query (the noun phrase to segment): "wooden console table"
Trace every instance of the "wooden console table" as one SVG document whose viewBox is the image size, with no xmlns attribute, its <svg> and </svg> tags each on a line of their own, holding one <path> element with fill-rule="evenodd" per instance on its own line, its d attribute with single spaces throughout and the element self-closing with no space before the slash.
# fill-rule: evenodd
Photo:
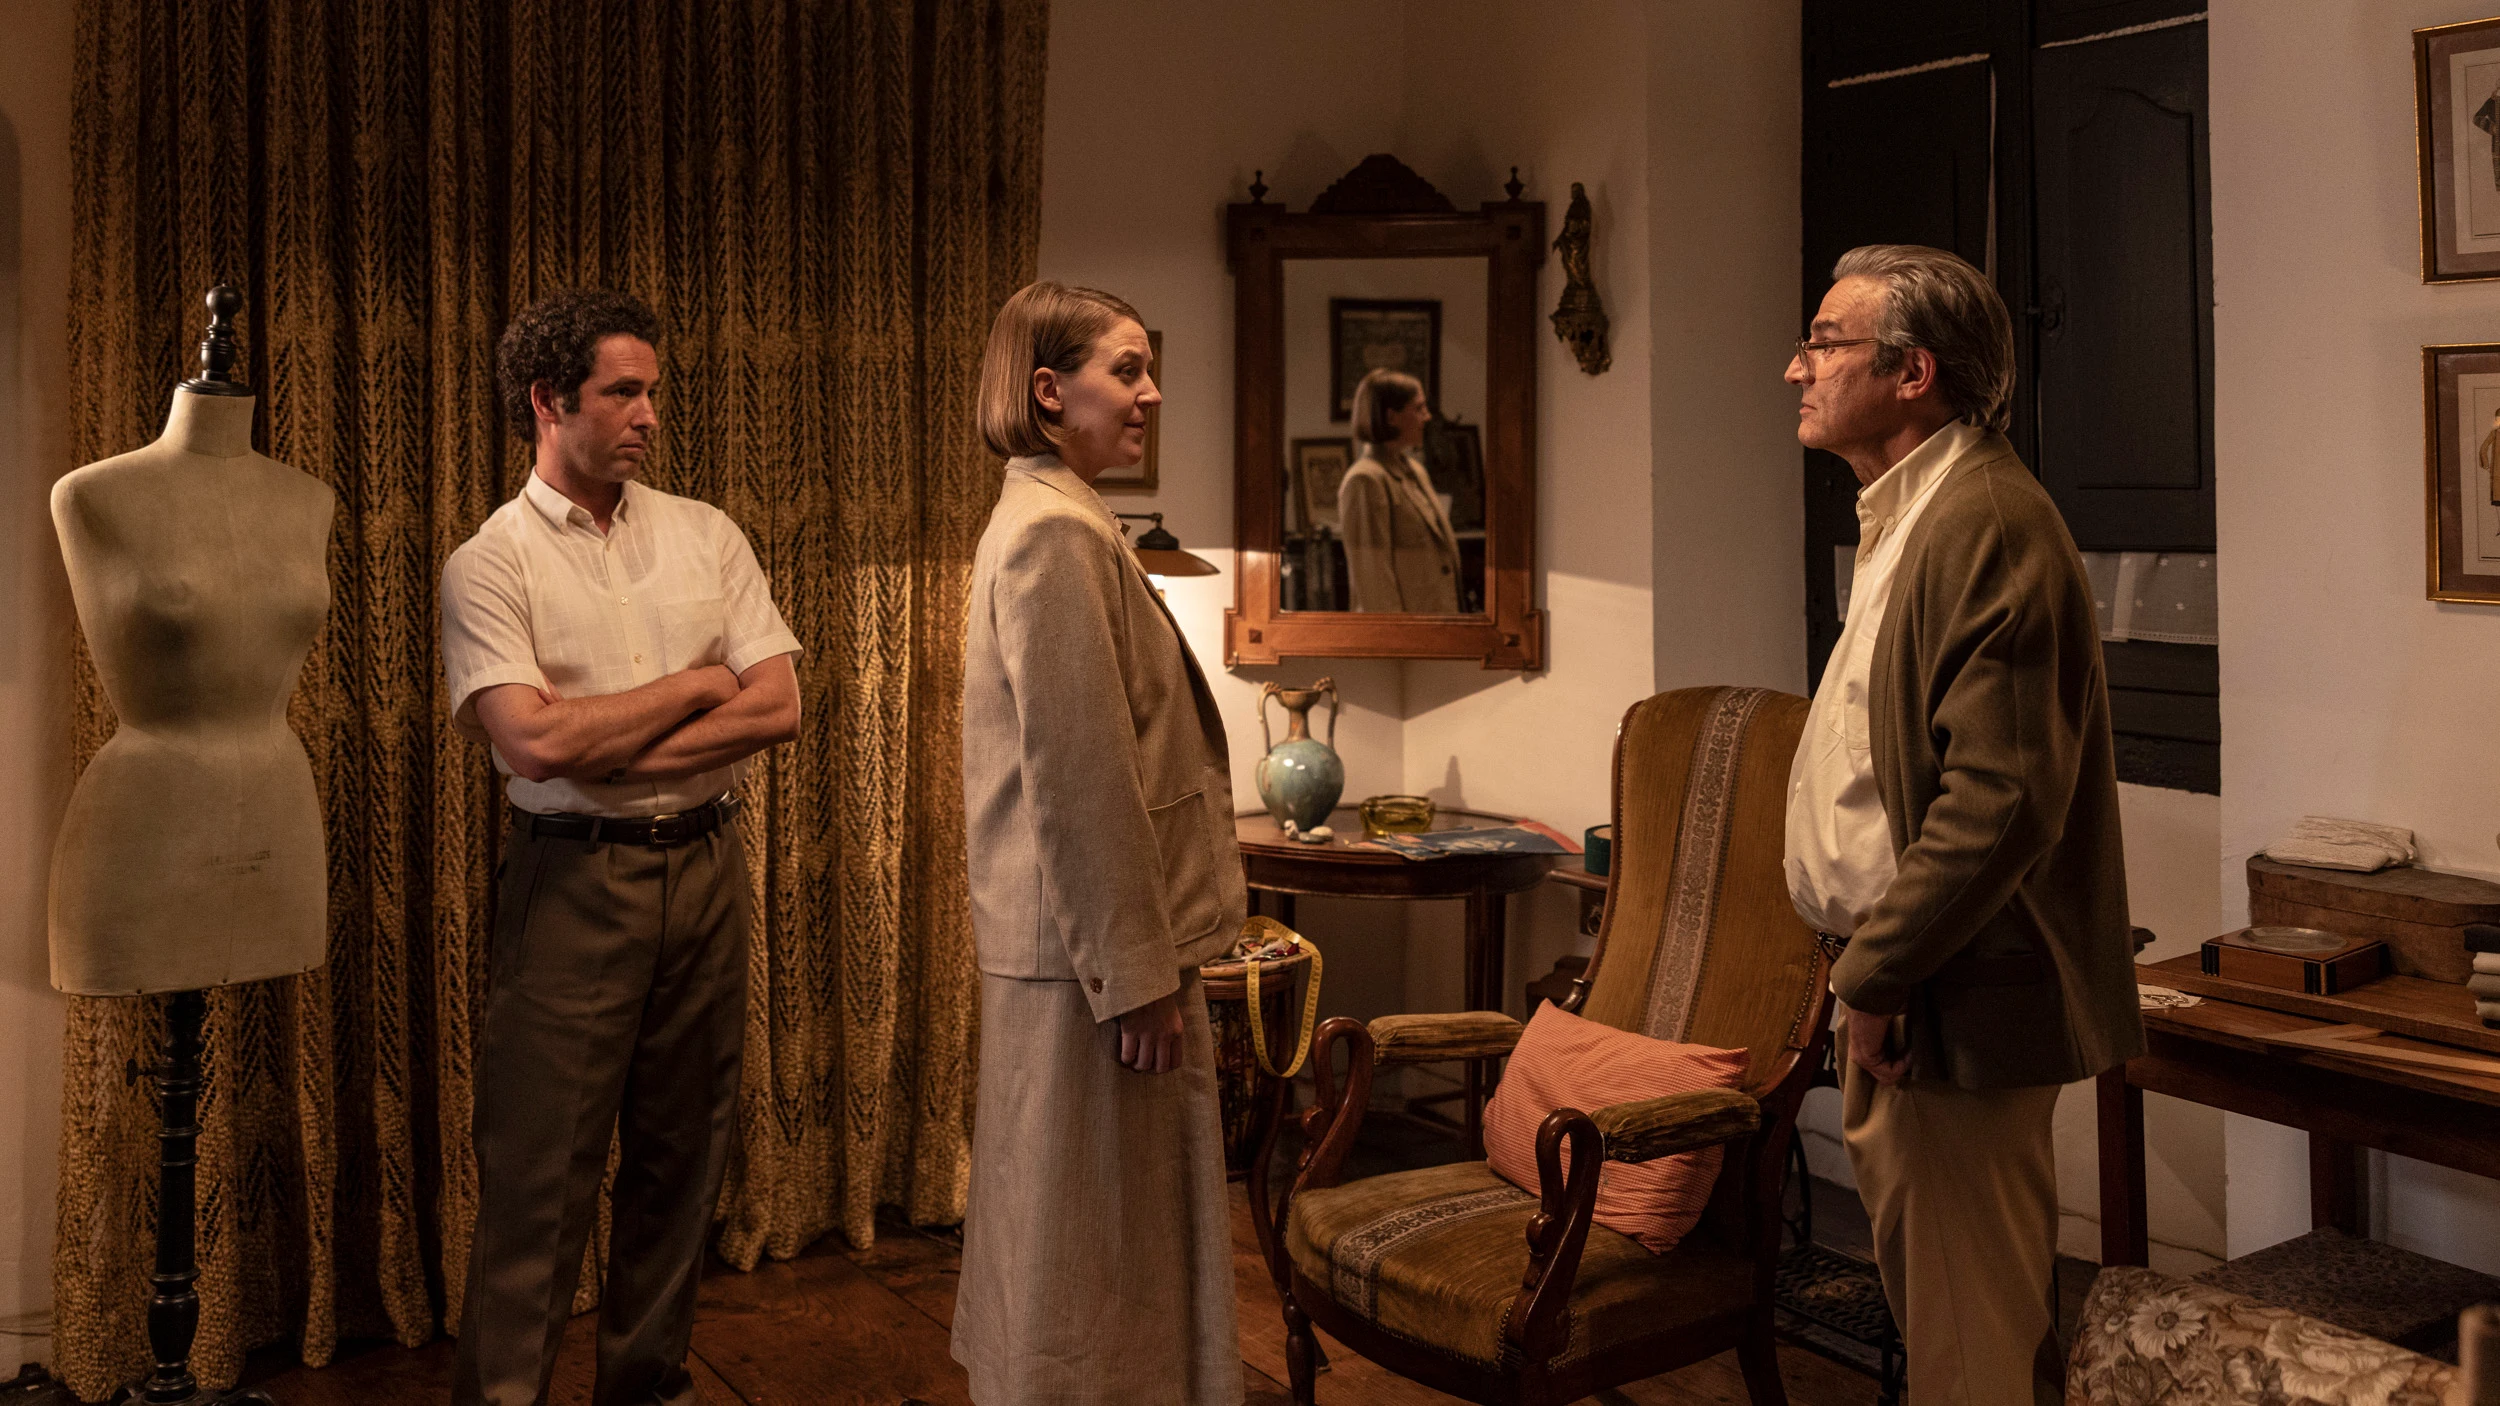
<svg viewBox="0 0 2500 1406">
<path fill-rule="evenodd" d="M 2365 1231 L 2357 1148 L 2368 1147 L 2489 1177 L 2500 1177 L 2500 1077 L 2458 1070 L 2389 1064 L 2269 1042 L 2271 1037 L 2351 1023 L 2387 1030 L 2398 1048 L 2500 1054 L 2500 1031 L 2481 1026 L 2464 986 L 2391 975 L 2337 997 L 2268 993 L 2279 1010 L 2232 1001 L 2235 983 L 2203 975 L 2196 955 L 2138 965 L 2141 981 L 2206 997 L 2200 1006 L 2144 1012 L 2148 1052 L 2098 1077 L 2098 1112 L 2103 1264 L 2144 1265 L 2148 1251 L 2142 1094 L 2148 1090 L 2303 1130 L 2309 1134 L 2312 1224 L 2358 1235 Z"/>
<path fill-rule="evenodd" d="M 1457 899 L 1466 902 L 1462 998 L 1467 1009 L 1502 1009 L 1508 896 L 1535 886 L 1566 856 L 1546 854 L 1449 855 L 1421 862 L 1359 842 L 1364 831 L 1358 810 L 1339 806 L 1327 822 L 1338 837 L 1319 845 L 1289 840 L 1264 809 L 1238 814 L 1235 829 L 1255 913 L 1262 892 L 1276 896 L 1279 920 L 1292 927 L 1296 895 L 1389 899 Z M 1489 1061 L 1470 1061 L 1465 1065 L 1461 1133 L 1469 1157 L 1481 1156 L 1481 1106 L 1488 1085 Z M 1515 817 L 1444 809 L 1435 816 L 1434 829 L 1493 828 L 1523 823 Z"/>
</svg>

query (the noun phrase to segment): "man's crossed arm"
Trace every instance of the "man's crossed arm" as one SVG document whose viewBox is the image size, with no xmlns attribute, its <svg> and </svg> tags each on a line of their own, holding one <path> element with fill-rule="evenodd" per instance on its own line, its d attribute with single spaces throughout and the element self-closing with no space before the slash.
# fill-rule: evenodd
<svg viewBox="0 0 2500 1406">
<path fill-rule="evenodd" d="M 740 675 L 718 664 L 681 671 L 625 692 L 577 699 L 559 699 L 526 684 L 502 684 L 476 695 L 476 717 L 508 764 L 525 779 L 541 782 L 561 777 L 588 782 L 653 782 L 675 780 L 723 767 L 796 736 L 801 708 L 792 655 L 783 654 L 757 662 Z"/>
</svg>

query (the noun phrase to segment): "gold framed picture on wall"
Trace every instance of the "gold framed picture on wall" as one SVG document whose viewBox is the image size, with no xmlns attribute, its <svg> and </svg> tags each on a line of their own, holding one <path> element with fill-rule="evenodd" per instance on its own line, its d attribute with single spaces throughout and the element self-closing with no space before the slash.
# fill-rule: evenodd
<svg viewBox="0 0 2500 1406">
<path fill-rule="evenodd" d="M 2427 503 L 2427 595 L 2431 600 L 2500 604 L 2500 343 L 2431 345 L 2423 348 Z"/>
<path fill-rule="evenodd" d="M 1092 482 L 1097 492 L 1110 492 L 1144 494 L 1157 491 L 1159 475 L 1159 430 L 1160 410 L 1159 406 L 1147 411 L 1144 452 L 1138 464 L 1131 467 L 1104 470 Z M 1149 328 L 1150 357 L 1149 376 L 1161 389 L 1164 373 L 1161 358 L 1161 333 Z"/>
<path fill-rule="evenodd" d="M 2413 32 L 2417 91 L 2417 150 L 2423 281 L 2430 283 L 2500 279 L 2500 17 L 2420 29 Z"/>
</svg>

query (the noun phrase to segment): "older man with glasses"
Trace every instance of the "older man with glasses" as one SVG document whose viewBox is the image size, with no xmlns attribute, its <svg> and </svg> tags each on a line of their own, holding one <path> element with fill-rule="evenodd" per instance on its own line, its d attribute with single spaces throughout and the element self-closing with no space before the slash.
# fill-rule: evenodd
<svg viewBox="0 0 2500 1406">
<path fill-rule="evenodd" d="M 1989 281 L 1953 254 L 1915 246 L 1867 246 L 1848 252 L 1785 376 L 1801 389 L 1799 440 L 1847 460 L 1862 485 L 1851 610 L 1822 677 L 1792 771 L 1785 868 L 1797 912 L 1841 948 L 1832 983 L 1845 1008 L 1844 1139 L 1869 1213 L 1886 1293 L 1905 1336 L 1912 1398 L 1925 1406 L 2062 1400 L 2051 1295 L 2057 1221 L 2052 1119 L 2059 1090 L 2142 1051 L 2107 700 L 2094 607 L 2079 557 L 2057 509 L 2004 437 L 2014 380 L 2011 320 Z"/>
</svg>

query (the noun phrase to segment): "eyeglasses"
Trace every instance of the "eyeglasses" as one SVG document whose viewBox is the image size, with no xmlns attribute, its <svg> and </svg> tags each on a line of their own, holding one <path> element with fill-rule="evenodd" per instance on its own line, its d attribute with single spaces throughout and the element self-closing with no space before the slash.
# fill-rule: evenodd
<svg viewBox="0 0 2500 1406">
<path fill-rule="evenodd" d="M 1792 359 L 1804 361 L 1810 368 L 1818 368 L 1827 364 L 1830 354 L 1839 349 L 1857 345 L 1878 343 L 1880 338 L 1869 337 L 1856 339 L 1824 340 L 1801 339 L 1794 344 L 1795 350 Z"/>
</svg>

